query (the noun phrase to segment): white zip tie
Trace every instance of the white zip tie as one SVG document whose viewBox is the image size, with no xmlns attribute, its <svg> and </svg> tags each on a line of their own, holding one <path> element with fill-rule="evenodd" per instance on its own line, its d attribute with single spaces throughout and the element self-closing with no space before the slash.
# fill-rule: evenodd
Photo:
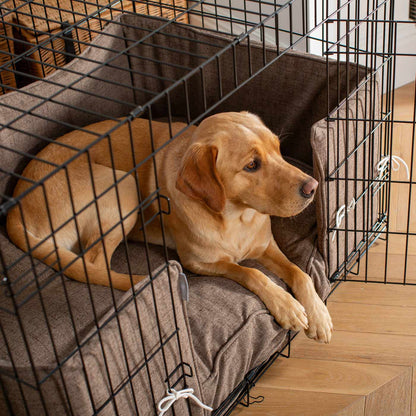
<svg viewBox="0 0 416 416">
<path fill-rule="evenodd" d="M 167 396 L 160 400 L 158 404 L 158 410 L 160 411 L 159 416 L 163 416 L 168 410 L 177 400 L 181 398 L 186 398 L 184 399 L 190 398 L 194 400 L 199 406 L 207 410 L 212 411 L 213 409 L 212 407 L 208 406 L 203 403 L 193 394 L 194 392 L 193 388 L 189 388 L 177 391 L 173 388 L 167 391 Z"/>
<path fill-rule="evenodd" d="M 335 226 L 337 229 L 341 225 L 342 221 L 346 215 L 346 213 L 347 213 L 354 209 L 356 205 L 356 201 L 353 197 L 346 209 L 346 205 L 342 205 L 337 211 L 336 216 L 336 222 Z M 335 239 L 336 234 L 337 230 L 334 230 L 334 233 L 332 237 L 332 241 L 336 240 Z"/>
<path fill-rule="evenodd" d="M 376 168 L 379 173 L 378 177 L 376 178 L 380 178 L 383 176 L 384 172 L 387 168 L 388 164 L 390 163 L 390 158 L 391 160 L 391 169 L 394 171 L 398 171 L 400 168 L 400 163 L 402 163 L 406 170 L 407 179 L 409 180 L 410 178 L 409 169 L 407 164 L 401 157 L 394 155 L 388 155 L 384 157 L 377 163 Z"/>
</svg>

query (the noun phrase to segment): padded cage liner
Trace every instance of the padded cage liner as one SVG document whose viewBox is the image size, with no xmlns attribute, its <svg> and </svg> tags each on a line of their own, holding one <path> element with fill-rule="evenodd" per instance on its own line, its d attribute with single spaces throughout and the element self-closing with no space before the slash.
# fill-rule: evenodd
<svg viewBox="0 0 416 416">
<path fill-rule="evenodd" d="M 5 352 L 1 347 L 1 371 L 10 377 L 3 377 L 6 390 L 13 405 L 14 414 L 26 414 L 17 383 L 11 379 L 15 371 L 22 384 L 23 392 L 33 414 L 39 415 L 44 414 L 43 401 L 49 414 L 72 414 L 83 415 L 96 413 L 104 415 L 114 414 L 114 405 L 120 414 L 134 414 L 136 404 L 143 414 L 152 414 L 155 402 L 166 395 L 165 379 L 170 375 L 165 372 L 162 355 L 166 361 L 167 367 L 173 374 L 172 381 L 181 377 L 181 369 L 176 367 L 179 362 L 193 363 L 190 337 L 183 302 L 177 289 L 181 265 L 172 262 L 168 270 L 163 268 L 154 272 L 154 280 L 146 279 L 136 286 L 136 290 L 143 289 L 138 297 L 132 297 L 131 293 L 116 292 L 117 320 L 108 288 L 93 288 L 92 303 L 86 286 L 70 282 L 66 286 L 66 295 L 62 283 L 55 279 L 42 290 L 42 297 L 37 296 L 20 309 L 31 357 L 27 353 L 24 340 L 14 320 L 2 318 L 15 366 L 4 360 Z M 48 331 L 40 304 L 43 300 L 46 307 L 50 330 L 59 349 L 54 351 L 47 335 Z M 77 347 L 68 309 L 69 304 L 72 310 L 81 353 L 77 353 Z M 186 383 L 195 390 L 197 396 L 201 396 L 200 388 L 196 378 L 189 378 Z M 178 412 L 186 413 L 187 403 L 182 401 L 176 407 Z M 191 404 L 192 414 L 203 415 L 202 409 Z M 111 404 L 109 386 L 116 392 L 115 405 Z M 34 388 L 36 381 L 41 382 L 42 397 Z M 0 400 L 0 414 L 7 414 L 4 401 Z M 63 367 L 54 371 L 56 364 L 55 351 Z M 11 300 L 2 296 L 2 307 L 8 307 Z M 37 381 L 31 369 L 31 359 L 36 369 Z M 175 336 L 179 336 L 182 349 L 178 349 Z M 66 393 L 72 399 L 70 407 L 66 401 Z M 94 317 L 94 309 L 98 317 L 96 327 Z M 190 366 L 184 370 L 191 374 L 193 370 Z M 168 288 L 170 283 L 173 288 L 171 297 Z M 89 391 L 94 399 L 92 404 L 89 398 Z M 156 302 L 158 317 L 155 312 L 154 302 Z M 159 359 L 148 359 L 155 354 Z M 161 341 L 165 343 L 162 354 Z M 172 311 L 176 312 L 176 323 Z M 182 330 L 177 332 L 176 325 Z M 131 375 L 131 382 L 126 378 Z"/>
<path fill-rule="evenodd" d="M 367 231 L 375 230 L 375 226 L 379 221 L 379 193 L 382 185 L 374 180 L 377 175 L 376 166 L 381 157 L 381 122 L 372 120 L 381 120 L 380 93 L 379 77 L 377 77 L 360 89 L 352 97 L 330 113 L 329 118 L 337 119 L 331 121 L 321 120 L 313 125 L 311 134 L 314 162 L 314 176 L 324 185 L 317 188 L 317 208 L 321 214 L 317 216 L 318 234 L 323 237 L 319 240 L 319 248 L 327 262 L 327 275 L 332 276 L 344 261 L 352 261 L 356 255 L 360 255 L 359 245 L 364 239 Z M 336 214 L 342 206 L 354 206 L 351 210 L 346 209 L 346 217 L 338 227 L 345 230 L 327 232 L 328 227 L 336 227 Z M 330 176 L 325 182 L 327 169 Z"/>
<path fill-rule="evenodd" d="M 185 36 L 189 41 L 161 34 L 152 36 L 152 43 L 193 52 L 180 56 L 170 50 L 139 44 L 133 47 L 130 54 L 119 54 L 134 39 L 139 39 L 161 25 L 161 21 L 147 17 L 124 15 L 108 27 L 81 56 L 46 79 L 27 86 L 21 91 L 1 97 L 0 124 L 11 126 L 0 131 L 1 157 L 0 194 L 10 195 L 17 179 L 6 172 L 21 172 L 28 161 L 19 151 L 35 154 L 45 145 L 38 137 L 55 138 L 70 130 L 72 125 L 83 126 L 107 117 L 122 117 L 153 98 L 170 86 L 172 81 L 186 74 L 185 68 L 194 68 L 226 47 L 231 40 L 174 23 L 164 27 L 163 32 Z M 248 110 L 258 114 L 272 131 L 286 137 L 282 143 L 282 153 L 306 170 L 313 170 L 321 185 L 316 202 L 300 215 L 289 219 L 273 218 L 273 231 L 277 241 L 288 257 L 311 275 L 320 296 L 325 298 L 329 292 L 326 226 L 330 226 L 343 194 L 329 208 L 329 219 L 324 201 L 327 164 L 332 168 L 337 163 L 331 151 L 327 159 L 326 121 L 321 121 L 342 99 L 366 74 L 366 68 L 358 67 L 353 71 L 316 57 L 290 51 L 216 108 L 214 112 Z M 288 334 L 279 327 L 257 297 L 235 283 L 224 278 L 192 276 L 190 280 L 190 301 L 183 307 L 176 288 L 176 277 L 171 279 L 178 316 L 179 332 L 186 362 L 191 370 L 186 379 L 188 385 L 194 387 L 203 402 L 217 408 L 249 371 L 260 365 L 284 345 Z M 61 277 L 35 259 L 34 264 L 26 257 L 8 270 L 8 275 L 20 297 L 18 312 L 24 324 L 28 344 L 39 375 L 50 373 L 57 365 L 40 303 L 42 298 L 47 306 L 48 317 L 57 321 L 51 335 L 58 344 L 57 356 L 63 371 L 79 371 L 81 353 L 66 359 L 76 346 L 74 336 L 61 337 L 59 333 L 71 333 L 72 325 L 63 307 L 67 301 L 62 292 Z M 217 62 L 205 66 L 203 82 L 206 91 L 201 93 L 201 74 L 198 70 L 187 82 L 191 92 L 188 107 L 183 88 L 174 88 L 170 94 L 170 108 L 173 116 L 194 119 L 220 100 Z M 88 372 L 103 366 L 102 357 L 95 359 L 91 347 L 97 340 L 97 334 L 90 336 L 96 326 L 91 311 L 91 300 L 86 294 L 86 286 L 66 279 L 65 283 L 70 299 L 77 300 L 76 326 L 81 340 L 86 342 Z M 104 342 L 112 361 L 110 376 L 118 386 L 127 375 L 123 356 L 117 352 L 117 329 L 108 324 Z M 21 335 L 15 334 L 17 321 L 6 292 L 1 290 L 0 317 L 11 352 L 22 342 Z M 140 244 L 130 243 L 129 249 L 135 273 L 147 273 L 147 260 L 154 269 L 164 262 L 161 248 L 152 247 L 149 260 Z M 57 406 L 65 412 L 67 399 L 60 388 L 60 371 L 56 370 L 40 388 L 49 406 Z M 220 59 L 222 94 L 235 89 L 234 57 L 231 48 Z M 360 128 L 347 130 L 342 123 L 330 127 L 330 146 L 336 146 L 344 154 L 350 133 L 359 141 L 364 133 Z M 112 313 L 111 291 L 107 288 L 92 287 L 94 303 L 98 305 L 97 318 L 100 324 Z M 156 403 L 164 396 L 165 379 L 160 372 L 161 354 L 154 356 L 155 368 L 150 370 Z M 31 385 L 33 376 L 28 355 L 12 353 L 19 378 Z M 236 48 L 237 78 L 249 78 L 247 44 L 241 43 Z M 6 264 L 10 265 L 24 254 L 8 241 L 1 227 L 1 242 Z M 118 271 L 128 272 L 125 247 L 119 247 L 113 258 L 113 267 Z M 93 395 L 96 407 L 102 405 L 110 390 L 104 376 Z M 167 100 L 154 100 L 151 108 L 153 118 L 168 116 Z M 263 47 L 250 44 L 253 73 L 263 58 Z M 0 372 L 12 372 L 6 346 L 2 344 L 0 350 Z M 359 107 L 350 105 L 348 111 L 357 112 L 370 85 L 366 83 L 354 93 Z M 82 382 L 72 378 L 67 381 L 76 398 L 81 393 Z M 87 400 L 76 401 L 80 414 L 88 414 L 93 407 Z M 349 176 L 366 174 L 358 164 L 345 166 Z M 7 377 L 1 377 L 7 392 L 17 389 L 16 382 Z M 157 288 L 162 299 L 170 296 L 165 279 Z M 132 303 L 131 294 L 116 293 L 117 303 Z M 29 399 L 40 407 L 42 397 L 34 392 Z M 141 71 L 159 74 L 159 79 L 140 76 Z M 126 404 L 130 393 L 124 392 L 116 400 Z M 327 68 L 330 82 L 335 80 L 339 69 L 340 90 L 336 90 L 337 81 L 327 83 Z M 176 276 L 181 267 L 174 262 L 170 272 Z M 265 51 L 270 58 L 277 54 L 271 47 Z M 134 331 L 133 324 L 126 318 L 126 329 Z M 278 278 L 263 270 L 279 284 L 285 286 Z M 108 403 L 103 411 L 110 412 L 112 404 Z M 364 220 L 358 215 L 355 220 L 358 225 Z M 140 355 L 135 358 L 136 367 L 140 365 Z M 4 402 L 0 400 L 0 413 L 4 411 Z M 376 161 L 378 146 L 373 146 Z M 143 319 L 149 319 L 142 307 Z M 145 341 L 148 348 L 152 348 L 152 342 Z M 259 267 L 254 261 L 247 264 Z M 55 316 L 60 307 L 61 315 Z"/>
</svg>

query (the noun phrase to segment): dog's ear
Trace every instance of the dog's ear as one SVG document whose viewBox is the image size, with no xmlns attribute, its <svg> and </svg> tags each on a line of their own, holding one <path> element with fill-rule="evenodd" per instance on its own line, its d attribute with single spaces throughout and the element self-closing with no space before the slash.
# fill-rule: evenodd
<svg viewBox="0 0 416 416">
<path fill-rule="evenodd" d="M 202 201 L 211 209 L 215 212 L 219 213 L 223 211 L 225 204 L 225 194 L 224 187 L 218 174 L 216 167 L 216 161 L 218 150 L 215 146 L 201 145 L 193 144 L 187 151 L 184 156 L 181 167 L 178 174 L 175 187 L 189 197 Z"/>
</svg>

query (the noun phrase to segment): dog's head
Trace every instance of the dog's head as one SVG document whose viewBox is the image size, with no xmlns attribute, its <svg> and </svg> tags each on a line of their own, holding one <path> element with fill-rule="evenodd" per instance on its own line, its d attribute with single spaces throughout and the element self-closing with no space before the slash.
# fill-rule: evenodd
<svg viewBox="0 0 416 416">
<path fill-rule="evenodd" d="M 279 138 L 271 132 L 256 115 L 247 112 L 235 113 L 219 113 L 204 120 L 194 132 L 191 145 L 185 154 L 177 178 L 176 187 L 189 197 L 202 201 L 213 211 L 219 213 L 223 211 L 227 200 L 243 207 L 253 208 L 262 213 L 284 217 L 294 216 L 303 210 L 312 200 L 318 185 L 317 181 L 282 159 Z"/>
</svg>

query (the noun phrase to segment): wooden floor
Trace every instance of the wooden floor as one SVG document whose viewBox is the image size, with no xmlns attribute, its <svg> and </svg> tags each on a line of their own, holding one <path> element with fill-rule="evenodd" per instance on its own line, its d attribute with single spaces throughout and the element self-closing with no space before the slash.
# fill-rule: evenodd
<svg viewBox="0 0 416 416">
<path fill-rule="evenodd" d="M 416 286 L 389 285 L 368 283 L 347 282 L 340 285 L 328 301 L 328 306 L 334 322 L 335 331 L 330 345 L 320 345 L 300 333 L 292 343 L 290 359 L 281 358 L 274 363 L 251 391 L 252 396 L 264 395 L 264 402 L 246 408 L 241 405 L 233 412 L 233 416 L 359 416 L 416 416 Z M 387 262 L 385 242 L 378 242 L 368 253 L 367 269 L 360 267 L 361 277 L 365 272 L 370 279 L 383 281 L 386 276 L 389 281 L 403 282 L 404 273 L 404 249 L 408 245 L 406 281 L 416 283 L 416 237 L 406 238 L 402 236 L 389 237 Z M 396 185 L 392 190 L 390 230 L 405 231 L 408 218 L 411 231 L 416 232 L 416 188 L 409 199 L 409 185 Z M 408 85 L 396 91 L 395 119 L 412 119 L 414 85 Z M 407 161 L 410 168 L 411 142 L 411 125 L 396 125 L 395 130 L 395 143 L 393 152 Z M 405 172 L 401 169 L 394 177 L 406 180 Z M 408 217 L 409 202 L 413 206 Z"/>
</svg>

